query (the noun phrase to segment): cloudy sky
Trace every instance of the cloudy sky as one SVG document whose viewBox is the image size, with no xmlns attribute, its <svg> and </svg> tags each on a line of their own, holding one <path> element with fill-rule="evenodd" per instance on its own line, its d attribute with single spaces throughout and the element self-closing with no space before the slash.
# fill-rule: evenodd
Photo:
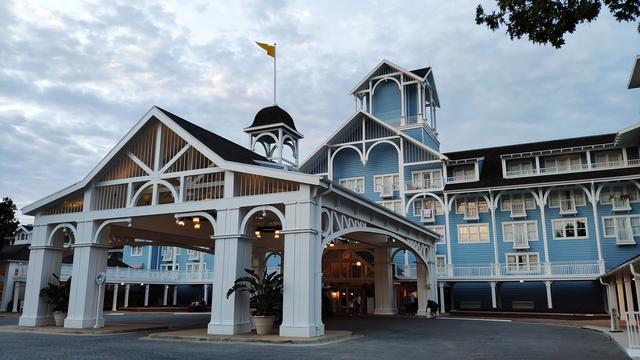
<svg viewBox="0 0 640 360">
<path fill-rule="evenodd" d="M 278 103 L 291 113 L 304 136 L 302 155 L 306 156 L 354 110 L 349 90 L 384 57 L 406 68 L 433 67 L 442 106 L 437 116 L 443 151 L 611 132 L 640 121 L 640 91 L 625 90 L 633 60 L 640 51 L 640 38 L 633 23 L 617 23 L 605 12 L 596 23 L 581 26 L 561 50 L 511 40 L 502 32 L 494 33 L 474 23 L 476 1 L 259 1 L 255 0 L 217 1 L 147 1 L 103 2 L 2 0 L 0 4 L 0 196 L 11 196 L 20 207 L 81 179 L 154 103 L 244 145 L 247 141 L 241 129 L 250 123 L 257 110 L 272 103 L 272 62 L 252 41 L 278 42 Z"/>
</svg>

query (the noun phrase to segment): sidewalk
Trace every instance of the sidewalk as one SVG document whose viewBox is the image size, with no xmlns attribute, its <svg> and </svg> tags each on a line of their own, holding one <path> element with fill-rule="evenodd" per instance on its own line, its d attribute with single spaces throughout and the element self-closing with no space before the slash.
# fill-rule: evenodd
<svg viewBox="0 0 640 360">
<path fill-rule="evenodd" d="M 352 331 L 325 331 L 325 335 L 311 338 L 297 337 L 284 337 L 280 336 L 276 333 L 267 335 L 258 335 L 254 333 L 230 335 L 209 335 L 206 328 L 199 328 L 197 329 L 191 329 L 157 333 L 151 334 L 144 339 L 153 340 L 193 341 L 220 342 L 254 343 L 259 344 L 279 344 L 302 345 L 318 345 L 343 341 L 356 338 L 362 336 L 353 336 Z"/>
<path fill-rule="evenodd" d="M 59 335 L 105 335 L 138 332 L 165 330 L 169 327 L 165 325 L 153 325 L 131 324 L 108 324 L 103 327 L 95 329 L 93 328 L 77 329 L 52 326 L 32 327 L 27 327 L 14 325 L 4 326 L 0 326 L 0 332 L 29 333 Z"/>
</svg>

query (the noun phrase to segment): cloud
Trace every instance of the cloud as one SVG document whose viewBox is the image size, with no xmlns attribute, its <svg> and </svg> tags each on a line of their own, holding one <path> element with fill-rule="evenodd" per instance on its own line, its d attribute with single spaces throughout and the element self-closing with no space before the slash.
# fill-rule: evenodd
<svg viewBox="0 0 640 360">
<path fill-rule="evenodd" d="M 157 104 L 244 145 L 246 138 L 241 129 L 251 122 L 257 110 L 272 103 L 272 63 L 253 42 L 278 42 L 278 103 L 292 114 L 298 127 L 306 136 L 302 144 L 303 158 L 353 112 L 353 101 L 347 92 L 383 57 L 409 69 L 432 65 L 442 105 L 438 113 L 440 140 L 445 151 L 615 131 L 637 120 L 638 94 L 625 90 L 632 60 L 638 51 L 635 24 L 618 24 L 607 14 L 567 38 L 567 47 L 559 50 L 532 45 L 525 41 L 511 41 L 501 32 L 494 33 L 474 23 L 475 4 L 434 1 L 416 3 L 368 1 L 325 1 L 321 2 L 240 0 L 235 2 L 175 1 L 59 2 L 55 1 L 0 1 L 0 196 L 11 196 L 20 207 L 83 178 L 152 105 Z"/>
</svg>

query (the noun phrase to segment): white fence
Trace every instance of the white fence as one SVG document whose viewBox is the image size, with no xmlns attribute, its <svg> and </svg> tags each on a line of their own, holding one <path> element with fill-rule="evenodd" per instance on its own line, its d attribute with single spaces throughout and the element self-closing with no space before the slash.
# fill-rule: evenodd
<svg viewBox="0 0 640 360">
<path fill-rule="evenodd" d="M 629 345 L 629 349 L 635 350 L 634 352 L 640 351 L 640 312 L 626 312 L 626 321 L 627 333 Z"/>
<path fill-rule="evenodd" d="M 546 279 L 561 279 L 565 278 L 570 279 L 594 279 L 600 275 L 600 264 L 595 261 L 582 261 L 539 263 L 507 264 L 457 264 L 441 266 L 437 268 L 437 275 L 439 279 L 456 280 L 511 279 L 525 280 Z M 406 267 L 402 265 L 395 265 L 396 274 L 400 274 L 400 277 L 415 277 L 415 264 L 411 264 Z"/>
<path fill-rule="evenodd" d="M 179 271 L 157 270 L 127 268 L 109 267 L 106 272 L 106 281 L 110 283 L 130 283 L 153 284 L 197 284 L 212 283 L 213 279 L 213 271 Z M 68 264 L 63 264 L 61 270 L 61 279 L 66 280 L 71 275 L 72 269 L 72 265 Z"/>
</svg>

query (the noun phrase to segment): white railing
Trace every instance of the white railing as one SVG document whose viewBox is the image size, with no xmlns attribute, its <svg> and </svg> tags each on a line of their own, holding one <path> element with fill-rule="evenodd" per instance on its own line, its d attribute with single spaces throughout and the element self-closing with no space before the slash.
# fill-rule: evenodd
<svg viewBox="0 0 640 360">
<path fill-rule="evenodd" d="M 489 263 L 483 264 L 460 264 L 446 265 L 437 269 L 437 274 L 439 278 L 446 279 L 465 280 L 506 278 L 531 280 L 538 279 L 576 278 L 583 279 L 594 279 L 601 274 L 601 267 L 597 260 L 591 261 L 582 261 L 539 263 L 511 264 L 501 264 L 497 265 Z"/>
<path fill-rule="evenodd" d="M 477 179 L 475 175 L 475 174 L 471 175 L 467 175 L 455 176 L 447 177 L 447 183 L 466 182 L 472 181 L 476 181 Z"/>
<path fill-rule="evenodd" d="M 577 213 L 575 202 L 575 198 L 569 198 L 567 199 L 560 199 L 560 214 L 573 214 Z"/>
<path fill-rule="evenodd" d="M 511 217 L 526 217 L 526 211 L 525 204 L 520 202 L 512 202 L 511 205 Z"/>
<path fill-rule="evenodd" d="M 628 345 L 630 349 L 640 350 L 640 312 L 628 312 L 628 310 L 625 314 L 628 341 Z"/>
<path fill-rule="evenodd" d="M 416 270 L 416 265 L 414 264 L 402 265 L 394 264 L 394 275 L 399 278 L 404 278 L 415 279 L 417 275 Z"/>
<path fill-rule="evenodd" d="M 512 170 L 506 171 L 506 177 L 518 177 L 538 175 L 560 174 L 565 173 L 580 172 L 605 169 L 610 169 L 640 166 L 640 159 L 632 159 L 624 161 L 625 160 L 605 162 L 594 162 L 590 164 L 584 164 L 561 166 L 554 166 L 548 167 L 518 170 Z"/>
<path fill-rule="evenodd" d="M 406 126 L 409 125 L 414 125 L 419 123 L 418 120 L 418 116 L 406 116 L 404 120 L 404 124 L 402 124 Z"/>
<path fill-rule="evenodd" d="M 443 183 L 441 178 L 436 178 L 428 180 L 429 179 L 409 181 L 405 182 L 405 190 L 408 192 L 412 191 L 431 190 L 441 190 L 443 187 Z"/>
<path fill-rule="evenodd" d="M 162 284 L 185 283 L 207 283 L 213 281 L 213 271 L 178 271 L 156 270 L 112 267 L 108 267 L 106 273 L 107 282 L 114 283 L 141 283 Z M 68 264 L 63 264 L 61 268 L 61 279 L 66 280 L 71 276 L 72 270 L 72 265 Z"/>
<path fill-rule="evenodd" d="M 631 210 L 630 202 L 629 197 L 625 196 L 621 196 L 623 197 L 613 197 L 612 200 L 612 210 L 615 211 L 626 211 Z"/>
</svg>

